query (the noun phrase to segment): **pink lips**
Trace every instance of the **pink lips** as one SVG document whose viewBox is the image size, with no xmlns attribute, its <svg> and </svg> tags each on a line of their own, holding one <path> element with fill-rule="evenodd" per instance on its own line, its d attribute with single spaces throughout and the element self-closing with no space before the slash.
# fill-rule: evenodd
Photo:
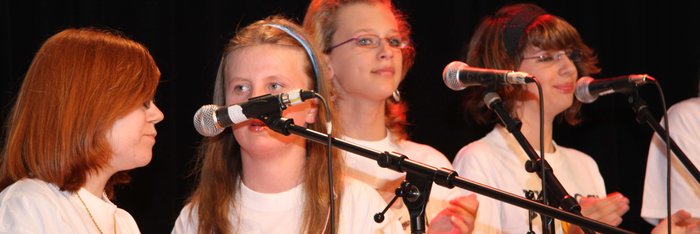
<svg viewBox="0 0 700 234">
<path fill-rule="evenodd" d="M 395 73 L 395 69 L 392 67 L 383 67 L 385 68 L 376 69 L 371 71 L 372 73 L 381 75 L 386 76 L 393 76 Z"/>
<path fill-rule="evenodd" d="M 572 83 L 565 83 L 567 84 L 563 84 L 555 85 L 554 88 L 558 89 L 565 93 L 572 93 L 574 90 L 574 84 Z"/>
<path fill-rule="evenodd" d="M 145 136 L 146 136 L 153 139 L 155 141 L 157 133 L 152 133 L 150 134 L 145 134 Z"/>
<path fill-rule="evenodd" d="M 257 132 L 261 131 L 266 127 L 265 123 L 259 120 L 255 119 L 251 120 L 250 121 L 249 129 L 252 131 Z"/>
</svg>

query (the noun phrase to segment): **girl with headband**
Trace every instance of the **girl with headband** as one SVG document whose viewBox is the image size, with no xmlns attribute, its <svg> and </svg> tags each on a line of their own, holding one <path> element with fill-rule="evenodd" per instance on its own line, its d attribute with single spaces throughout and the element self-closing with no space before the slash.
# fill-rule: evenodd
<svg viewBox="0 0 700 234">
<path fill-rule="evenodd" d="M 522 133 L 535 150 L 539 150 L 540 143 L 544 145 L 545 160 L 549 162 L 555 174 L 567 192 L 579 201 L 584 216 L 615 226 L 622 222 L 622 217 L 629 209 L 629 200 L 619 193 L 606 194 L 604 182 L 596 163 L 591 157 L 577 150 L 558 145 L 553 141 L 552 130 L 556 118 L 571 124 L 579 123 L 578 114 L 581 103 L 574 99 L 574 89 L 577 78 L 598 73 L 597 60 L 590 48 L 584 44 L 578 32 L 563 19 L 547 13 L 538 6 L 531 4 L 517 4 L 501 8 L 495 15 L 484 19 L 472 37 L 466 62 L 471 66 L 525 72 L 535 76 L 541 84 L 543 96 L 539 97 L 535 83 L 521 86 L 480 87 L 470 88 L 466 107 L 476 121 L 483 124 L 494 124 L 498 120 L 493 112 L 487 108 L 482 100 L 485 90 L 494 88 L 503 101 L 504 107 L 512 117 L 522 120 Z M 532 199 L 541 199 L 541 179 L 534 173 L 527 172 L 524 167 L 529 158 L 513 136 L 500 124 L 484 137 L 460 149 L 452 164 L 461 176 L 505 191 Z M 476 219 L 476 231 L 480 233 L 521 233 L 529 231 L 541 232 L 542 225 L 538 214 L 494 199 L 478 196 L 481 207 Z M 579 227 L 556 221 L 556 233 L 581 231 Z M 543 99 L 544 141 L 540 142 L 540 115 L 539 98 Z"/>
<path fill-rule="evenodd" d="M 249 120 L 231 127 L 218 136 L 204 139 L 200 151 L 198 166 L 198 185 L 176 222 L 173 233 L 396 233 L 402 229 L 390 212 L 382 223 L 375 223 L 372 216 L 384 208 L 385 203 L 373 189 L 366 185 L 343 177 L 343 161 L 339 156 L 337 149 L 333 149 L 331 161 L 334 177 L 331 195 L 329 191 L 327 149 L 323 144 L 309 141 L 297 135 L 286 136 L 269 129 L 261 120 Z M 250 98 L 270 93 L 275 94 L 296 89 L 315 90 L 327 98 L 329 91 L 325 74 L 323 61 L 314 61 L 317 54 L 316 48 L 305 42 L 302 30 L 294 23 L 278 17 L 274 17 L 256 22 L 238 31 L 225 47 L 215 84 L 214 105 L 230 105 L 245 102 Z M 295 125 L 326 133 L 329 126 L 325 114 L 326 110 L 316 100 L 308 100 L 301 104 L 292 106 L 283 111 L 282 116 L 294 120 Z M 332 214 L 330 207 L 330 196 L 334 197 Z M 333 133 L 338 135 L 338 128 L 333 127 Z"/>
</svg>

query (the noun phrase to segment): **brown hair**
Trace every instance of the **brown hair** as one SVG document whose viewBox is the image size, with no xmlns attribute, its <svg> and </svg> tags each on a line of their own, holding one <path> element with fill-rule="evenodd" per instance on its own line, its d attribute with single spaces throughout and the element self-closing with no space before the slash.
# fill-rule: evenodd
<svg viewBox="0 0 700 234">
<path fill-rule="evenodd" d="M 600 69 L 596 66 L 597 59 L 592 49 L 585 45 L 576 29 L 560 17 L 545 13 L 541 8 L 533 4 L 516 4 L 501 8 L 495 15 L 484 18 L 472 37 L 469 46 L 466 62 L 471 66 L 508 70 L 518 70 L 518 66 L 522 60 L 522 54 L 527 45 L 531 45 L 546 50 L 561 50 L 568 49 L 580 51 L 582 55 L 579 61 L 574 61 L 579 77 L 598 73 Z M 486 108 L 481 98 L 485 90 L 485 87 L 469 87 L 470 91 L 466 101 L 466 109 L 477 123 L 488 124 L 498 121 L 496 116 Z M 528 24 L 519 40 L 504 39 L 504 30 L 513 30 L 510 26 L 514 18 L 527 11 L 542 12 Z M 522 94 L 523 87 L 519 86 L 504 86 L 496 88 L 498 93 L 502 98 L 504 107 L 512 113 L 516 101 Z M 574 125 L 580 122 L 579 114 L 581 103 L 575 99 L 571 107 L 564 111 L 562 117 L 567 123 Z M 510 53 L 505 47 L 515 47 L 514 53 Z M 508 43 L 518 43 L 513 46 Z"/>
<path fill-rule="evenodd" d="M 142 45 L 115 32 L 102 29 L 81 28 L 63 30 L 50 38 L 44 43 L 35 56 L 27 72 L 13 108 L 6 123 L 7 129 L 6 144 L 2 154 L 2 164 L 0 168 L 0 190 L 5 188 L 16 181 L 25 178 L 36 178 L 57 185 L 61 190 L 75 192 L 86 183 L 87 173 L 96 172 L 107 164 L 113 152 L 105 136 L 115 121 L 153 97 L 161 74 L 148 50 Z M 119 172 L 111 177 L 105 188 L 108 195 L 112 196 L 114 183 L 127 183 L 130 177 L 124 172 Z"/>
<path fill-rule="evenodd" d="M 338 13 L 342 8 L 350 5 L 362 3 L 369 4 L 376 4 L 386 6 L 393 14 L 397 21 L 399 28 L 399 32 L 403 38 L 410 38 L 410 26 L 405 18 L 404 14 L 395 7 L 390 0 L 312 0 L 307 10 L 304 20 L 304 27 L 310 34 L 312 39 L 316 41 L 324 51 L 331 47 L 332 38 L 337 29 L 336 24 Z M 390 96 L 386 101 L 385 114 L 385 124 L 396 137 L 400 139 L 406 139 L 407 135 L 404 128 L 407 125 L 406 116 L 407 107 L 404 101 L 394 102 Z M 413 64 L 415 56 L 415 50 L 409 39 L 409 45 L 402 50 L 403 67 L 402 76 L 405 76 L 410 68 Z"/>
<path fill-rule="evenodd" d="M 230 222 L 238 222 L 229 219 L 228 212 L 236 212 L 236 199 L 240 191 L 240 182 L 242 170 L 240 147 L 237 143 L 230 128 L 218 136 L 204 139 L 200 149 L 198 165 L 198 177 L 199 183 L 190 199 L 192 207 L 198 211 L 199 233 L 230 233 L 236 231 Z M 307 142 L 306 148 L 309 156 L 305 164 L 303 182 L 305 197 L 305 202 L 302 220 L 302 232 L 306 233 L 337 232 L 337 230 L 323 230 L 326 221 L 323 217 L 327 216 L 329 200 L 328 182 L 326 177 L 320 176 L 328 173 L 326 152 L 326 147 L 318 143 Z M 215 83 L 214 96 L 214 104 L 225 105 L 225 59 L 234 51 L 244 47 L 269 44 L 291 46 L 304 53 L 303 46 L 290 35 L 279 29 L 265 24 L 277 24 L 291 29 L 303 37 L 305 36 L 300 27 L 293 23 L 280 17 L 273 17 L 258 21 L 238 31 L 236 35 L 229 41 L 224 50 Z M 315 81 L 311 62 L 307 61 L 304 66 L 313 88 L 318 85 L 320 94 L 325 97 L 329 97 L 329 93 L 324 61 L 319 60 L 319 77 Z M 342 195 L 342 167 L 343 163 L 337 149 L 332 150 L 332 166 L 336 196 L 334 206 L 339 208 Z M 309 124 L 309 128 L 321 132 L 327 132 L 326 119 L 325 114 L 319 114 L 317 121 L 313 124 Z M 334 214 L 335 220 L 339 220 L 339 209 L 336 208 Z M 319 49 L 312 45 L 312 51 L 317 57 Z M 325 109 L 320 105 L 318 113 L 325 113 Z M 337 136 L 338 128 L 333 127 L 333 134 Z M 334 121 L 333 126 L 339 126 Z M 332 110 L 333 105 L 329 103 Z"/>
</svg>

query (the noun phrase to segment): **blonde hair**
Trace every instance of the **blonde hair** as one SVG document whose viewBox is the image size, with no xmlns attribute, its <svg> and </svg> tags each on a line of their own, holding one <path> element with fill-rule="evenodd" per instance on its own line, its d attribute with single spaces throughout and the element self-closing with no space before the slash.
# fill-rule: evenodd
<svg viewBox="0 0 700 234">
<path fill-rule="evenodd" d="M 310 34 L 313 40 L 317 42 L 324 51 L 331 47 L 332 38 L 337 29 L 336 24 L 338 13 L 342 8 L 352 5 L 361 3 L 370 4 L 375 4 L 387 7 L 393 14 L 398 24 L 401 36 L 405 38 L 410 38 L 410 26 L 405 18 L 404 14 L 395 7 L 390 0 L 312 0 L 307 10 L 304 20 L 304 27 Z M 406 117 L 407 105 L 404 101 L 394 102 L 390 96 L 386 101 L 385 112 L 385 125 L 392 133 L 399 140 L 408 138 L 405 128 L 407 124 Z M 402 50 L 403 67 L 402 74 L 403 79 L 413 64 L 415 56 L 415 51 L 413 46 L 410 42 L 407 47 Z"/>
<path fill-rule="evenodd" d="M 240 148 L 229 128 L 218 136 L 204 139 L 200 149 L 198 164 L 199 173 L 198 177 L 199 183 L 190 199 L 193 209 L 198 210 L 199 233 L 228 233 L 235 232 L 228 215 L 231 212 L 236 212 L 236 198 L 240 192 L 240 182 L 242 170 Z M 302 233 L 337 233 L 337 225 L 335 230 L 323 230 L 326 223 L 325 218 L 329 210 L 329 184 L 326 177 L 318 175 L 328 174 L 326 151 L 326 146 L 313 142 L 307 142 L 306 148 L 309 156 L 304 166 L 303 182 L 305 197 L 302 221 Z M 215 83 L 214 96 L 214 103 L 218 105 L 225 105 L 225 80 L 224 73 L 227 56 L 239 48 L 258 45 L 271 44 L 290 46 L 294 47 L 303 53 L 303 47 L 299 42 L 284 31 L 265 24 L 276 24 L 289 28 L 303 36 L 305 35 L 299 26 L 281 17 L 273 17 L 258 21 L 238 31 L 235 37 L 231 39 L 225 48 Z M 331 162 L 334 175 L 335 192 L 337 196 L 333 206 L 339 208 L 343 190 L 342 181 L 342 160 L 337 149 L 333 149 Z M 315 81 L 311 62 L 307 61 L 304 66 L 313 87 L 319 87 L 318 93 L 325 97 L 329 96 L 328 83 L 325 70 L 319 70 L 319 77 Z M 326 115 L 320 114 L 315 123 L 309 125 L 309 128 L 321 132 L 327 132 Z M 334 219 L 339 221 L 339 209 L 335 208 Z M 313 45 L 312 52 L 318 56 L 318 49 Z M 325 113 L 325 108 L 319 106 L 319 113 Z M 338 128 L 334 127 L 333 134 L 337 136 Z M 321 68 L 325 68 L 323 61 L 319 61 Z M 333 105 L 329 103 L 332 109 Z"/>
</svg>

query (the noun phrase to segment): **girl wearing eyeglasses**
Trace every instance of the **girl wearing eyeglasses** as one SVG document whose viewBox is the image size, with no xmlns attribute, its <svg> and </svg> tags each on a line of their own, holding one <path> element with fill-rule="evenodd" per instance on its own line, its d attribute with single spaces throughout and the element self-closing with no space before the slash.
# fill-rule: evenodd
<svg viewBox="0 0 700 234">
<path fill-rule="evenodd" d="M 553 169 L 554 173 L 569 194 L 576 197 L 582 208 L 581 213 L 585 216 L 612 225 L 620 225 L 623 216 L 629 209 L 629 200 L 621 194 L 615 192 L 607 197 L 603 179 L 594 160 L 589 156 L 579 151 L 558 145 L 553 141 L 552 130 L 554 121 L 558 118 L 572 125 L 579 122 L 578 115 L 581 104 L 574 99 L 575 82 L 579 77 L 598 73 L 597 60 L 591 49 L 584 44 L 576 29 L 559 17 L 549 14 L 539 7 L 531 4 L 519 4 L 501 8 L 495 15 L 484 19 L 471 39 L 467 60 L 469 66 L 523 71 L 535 76 L 542 86 L 544 122 L 543 142 L 546 159 Z M 529 158 L 517 141 L 502 125 L 496 125 L 493 130 L 484 137 L 466 146 L 459 151 L 453 163 L 459 174 L 469 179 L 512 193 L 532 199 L 541 199 L 541 180 L 536 174 L 527 172 L 523 166 Z M 538 90 L 535 83 L 526 85 L 470 88 L 467 92 L 471 95 L 467 101 L 467 109 L 478 123 L 493 124 L 498 121 L 494 113 L 486 108 L 482 99 L 486 89 L 494 89 L 500 96 L 504 107 L 512 116 L 522 121 L 521 131 L 528 141 L 538 151 L 540 147 L 540 111 Z M 541 232 L 542 226 L 539 215 L 518 207 L 486 197 L 478 196 L 481 208 L 476 220 L 476 231 L 480 233 L 521 233 L 529 231 Z M 582 231 L 578 227 L 555 221 L 556 233 Z"/>
<path fill-rule="evenodd" d="M 406 107 L 400 98 L 398 87 L 413 62 L 414 51 L 409 39 L 409 27 L 402 15 L 389 1 L 347 1 L 319 0 L 311 2 L 304 20 L 304 26 L 324 51 L 332 74 L 330 78 L 334 88 L 332 95 L 344 135 L 344 139 L 377 150 L 402 153 L 412 159 L 432 166 L 451 168 L 451 164 L 445 156 L 430 146 L 419 144 L 408 140 L 404 128 L 406 124 L 405 113 Z M 473 196 L 450 200 L 459 196 L 458 189 L 449 189 L 433 184 L 427 208 L 428 225 L 431 231 L 459 231 L 463 233 L 470 232 L 478 204 Z M 349 175 L 371 185 L 381 193 L 387 202 L 393 198 L 395 190 L 405 178 L 405 173 L 400 173 L 378 166 L 376 161 L 344 151 L 344 158 L 347 162 Z M 393 211 L 398 214 L 405 230 L 409 232 L 409 213 L 399 200 L 393 207 Z"/>
</svg>

